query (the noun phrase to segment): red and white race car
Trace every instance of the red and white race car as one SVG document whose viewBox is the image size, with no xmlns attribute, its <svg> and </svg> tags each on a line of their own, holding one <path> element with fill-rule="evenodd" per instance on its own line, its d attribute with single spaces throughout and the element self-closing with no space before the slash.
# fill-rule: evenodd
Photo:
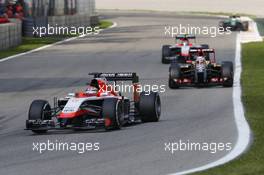
<svg viewBox="0 0 264 175">
<path fill-rule="evenodd" d="M 44 133 L 52 129 L 78 129 L 76 130 L 85 129 L 104 128 L 107 130 L 119 129 L 123 126 L 129 124 L 133 124 L 141 122 L 158 122 L 161 114 L 161 103 L 159 94 L 156 92 L 139 92 L 138 88 L 139 86 L 139 79 L 136 73 L 90 73 L 94 77 L 91 81 L 85 91 L 81 92 L 72 93 L 65 97 L 60 99 L 54 98 L 54 106 L 52 109 L 47 100 L 36 100 L 31 103 L 28 116 L 28 120 L 26 120 L 26 130 L 30 130 L 36 133 Z M 133 96 L 132 100 L 121 95 L 121 93 L 115 90 L 113 86 L 108 84 L 107 81 L 117 82 L 122 81 L 132 81 Z"/>
<path fill-rule="evenodd" d="M 188 35 L 184 34 L 186 35 L 180 35 L 176 36 L 176 44 L 174 45 L 163 45 L 162 48 L 162 62 L 163 64 L 167 64 L 171 63 L 172 60 L 177 59 L 180 57 L 184 60 L 189 58 L 190 56 L 189 52 L 190 50 L 191 49 L 208 49 L 209 47 L 209 45 L 205 44 L 200 44 L 202 45 L 195 44 L 196 40 L 196 37 L 193 35 Z M 194 42 L 191 42 L 191 40 L 194 40 Z"/>
</svg>

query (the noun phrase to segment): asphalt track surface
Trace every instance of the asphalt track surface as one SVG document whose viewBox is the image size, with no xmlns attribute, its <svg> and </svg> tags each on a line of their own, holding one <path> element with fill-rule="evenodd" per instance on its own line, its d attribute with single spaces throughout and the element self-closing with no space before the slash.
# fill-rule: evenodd
<svg viewBox="0 0 264 175">
<path fill-rule="evenodd" d="M 127 127 L 119 131 L 108 132 L 94 131 L 81 132 L 65 131 L 50 132 L 45 135 L 36 135 L 24 130 L 29 106 L 33 99 L 46 99 L 51 101 L 54 96 L 64 96 L 69 92 L 83 89 L 85 84 L 88 80 L 87 72 L 102 71 L 106 72 L 125 71 L 132 71 L 138 73 L 143 84 L 167 85 L 168 75 L 168 65 L 161 65 L 161 44 L 173 43 L 173 38 L 164 37 L 164 25 L 190 24 L 196 26 L 217 26 L 219 19 L 215 17 L 204 17 L 180 16 L 167 13 L 130 13 L 120 12 L 118 13 L 109 13 L 102 15 L 118 23 L 118 27 L 103 31 L 100 35 L 82 38 L 48 48 L 44 50 L 0 63 L 0 170 L 0 174 L 7 175 L 25 174 L 29 175 L 60 174 L 66 175 L 79 174 L 108 175 L 112 174 L 119 175 L 140 174 L 155 175 L 173 173 L 203 165 L 216 160 L 226 155 L 228 151 L 220 151 L 214 154 L 204 151 L 179 151 L 172 155 L 164 150 L 164 142 L 176 142 L 180 140 L 194 142 L 210 142 L 236 143 L 237 133 L 234 118 L 232 98 L 232 88 L 213 87 L 209 88 L 186 88 L 178 90 L 170 90 L 166 85 L 166 93 L 161 93 L 162 105 L 162 112 L 161 121 L 157 123 L 150 123 Z M 48 152 L 41 154 L 32 150 L 32 142 L 47 142 L 47 140 L 65 142 L 100 142 L 100 150 L 80 154 L 70 151 Z M 198 36 L 198 42 L 203 43 L 208 43 L 211 47 L 216 48 L 218 61 L 225 60 L 234 60 L 235 54 L 235 43 L 236 34 L 213 37 L 205 36 Z"/>
</svg>

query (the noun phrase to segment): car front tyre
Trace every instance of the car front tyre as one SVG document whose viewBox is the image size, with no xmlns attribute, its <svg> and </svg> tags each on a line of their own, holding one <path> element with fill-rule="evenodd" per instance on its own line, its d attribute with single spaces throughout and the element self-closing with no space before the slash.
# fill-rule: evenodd
<svg viewBox="0 0 264 175">
<path fill-rule="evenodd" d="M 51 120 L 51 112 L 50 114 L 51 109 L 50 104 L 45 100 L 35 100 L 31 103 L 28 115 L 28 120 L 36 120 L 40 121 L 47 120 Z M 46 129 L 36 130 L 33 129 L 32 132 L 39 134 L 46 133 L 47 131 Z"/>
<path fill-rule="evenodd" d="M 227 62 L 223 62 L 222 65 L 221 70 L 223 81 L 223 87 L 232 87 L 233 85 L 233 80 L 234 79 L 233 75 L 234 77 L 233 73 L 234 75 L 233 70 L 233 63 L 229 61 L 225 61 Z"/>
</svg>

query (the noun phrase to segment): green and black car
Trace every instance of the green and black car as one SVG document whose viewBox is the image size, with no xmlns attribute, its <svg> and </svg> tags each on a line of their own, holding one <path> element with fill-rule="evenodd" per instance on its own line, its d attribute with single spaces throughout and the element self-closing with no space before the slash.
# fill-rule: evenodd
<svg viewBox="0 0 264 175">
<path fill-rule="evenodd" d="M 234 31 L 248 31 L 249 22 L 247 21 L 242 21 L 240 17 L 241 16 L 231 16 L 227 19 L 222 21 L 220 21 L 219 26 L 224 28 L 227 32 L 227 30 Z"/>
</svg>

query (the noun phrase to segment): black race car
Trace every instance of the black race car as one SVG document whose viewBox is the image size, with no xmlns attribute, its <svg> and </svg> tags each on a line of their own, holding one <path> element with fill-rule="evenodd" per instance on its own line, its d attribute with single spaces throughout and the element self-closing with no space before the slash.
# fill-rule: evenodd
<svg viewBox="0 0 264 175">
<path fill-rule="evenodd" d="M 215 53 L 214 49 L 193 49 L 189 51 L 191 56 L 183 62 L 177 59 L 172 62 L 169 69 L 169 87 L 172 89 L 176 89 L 183 86 L 195 86 L 216 85 L 221 85 L 225 87 L 233 87 L 233 63 L 229 61 L 225 61 L 218 65 L 215 60 Z"/>
</svg>

